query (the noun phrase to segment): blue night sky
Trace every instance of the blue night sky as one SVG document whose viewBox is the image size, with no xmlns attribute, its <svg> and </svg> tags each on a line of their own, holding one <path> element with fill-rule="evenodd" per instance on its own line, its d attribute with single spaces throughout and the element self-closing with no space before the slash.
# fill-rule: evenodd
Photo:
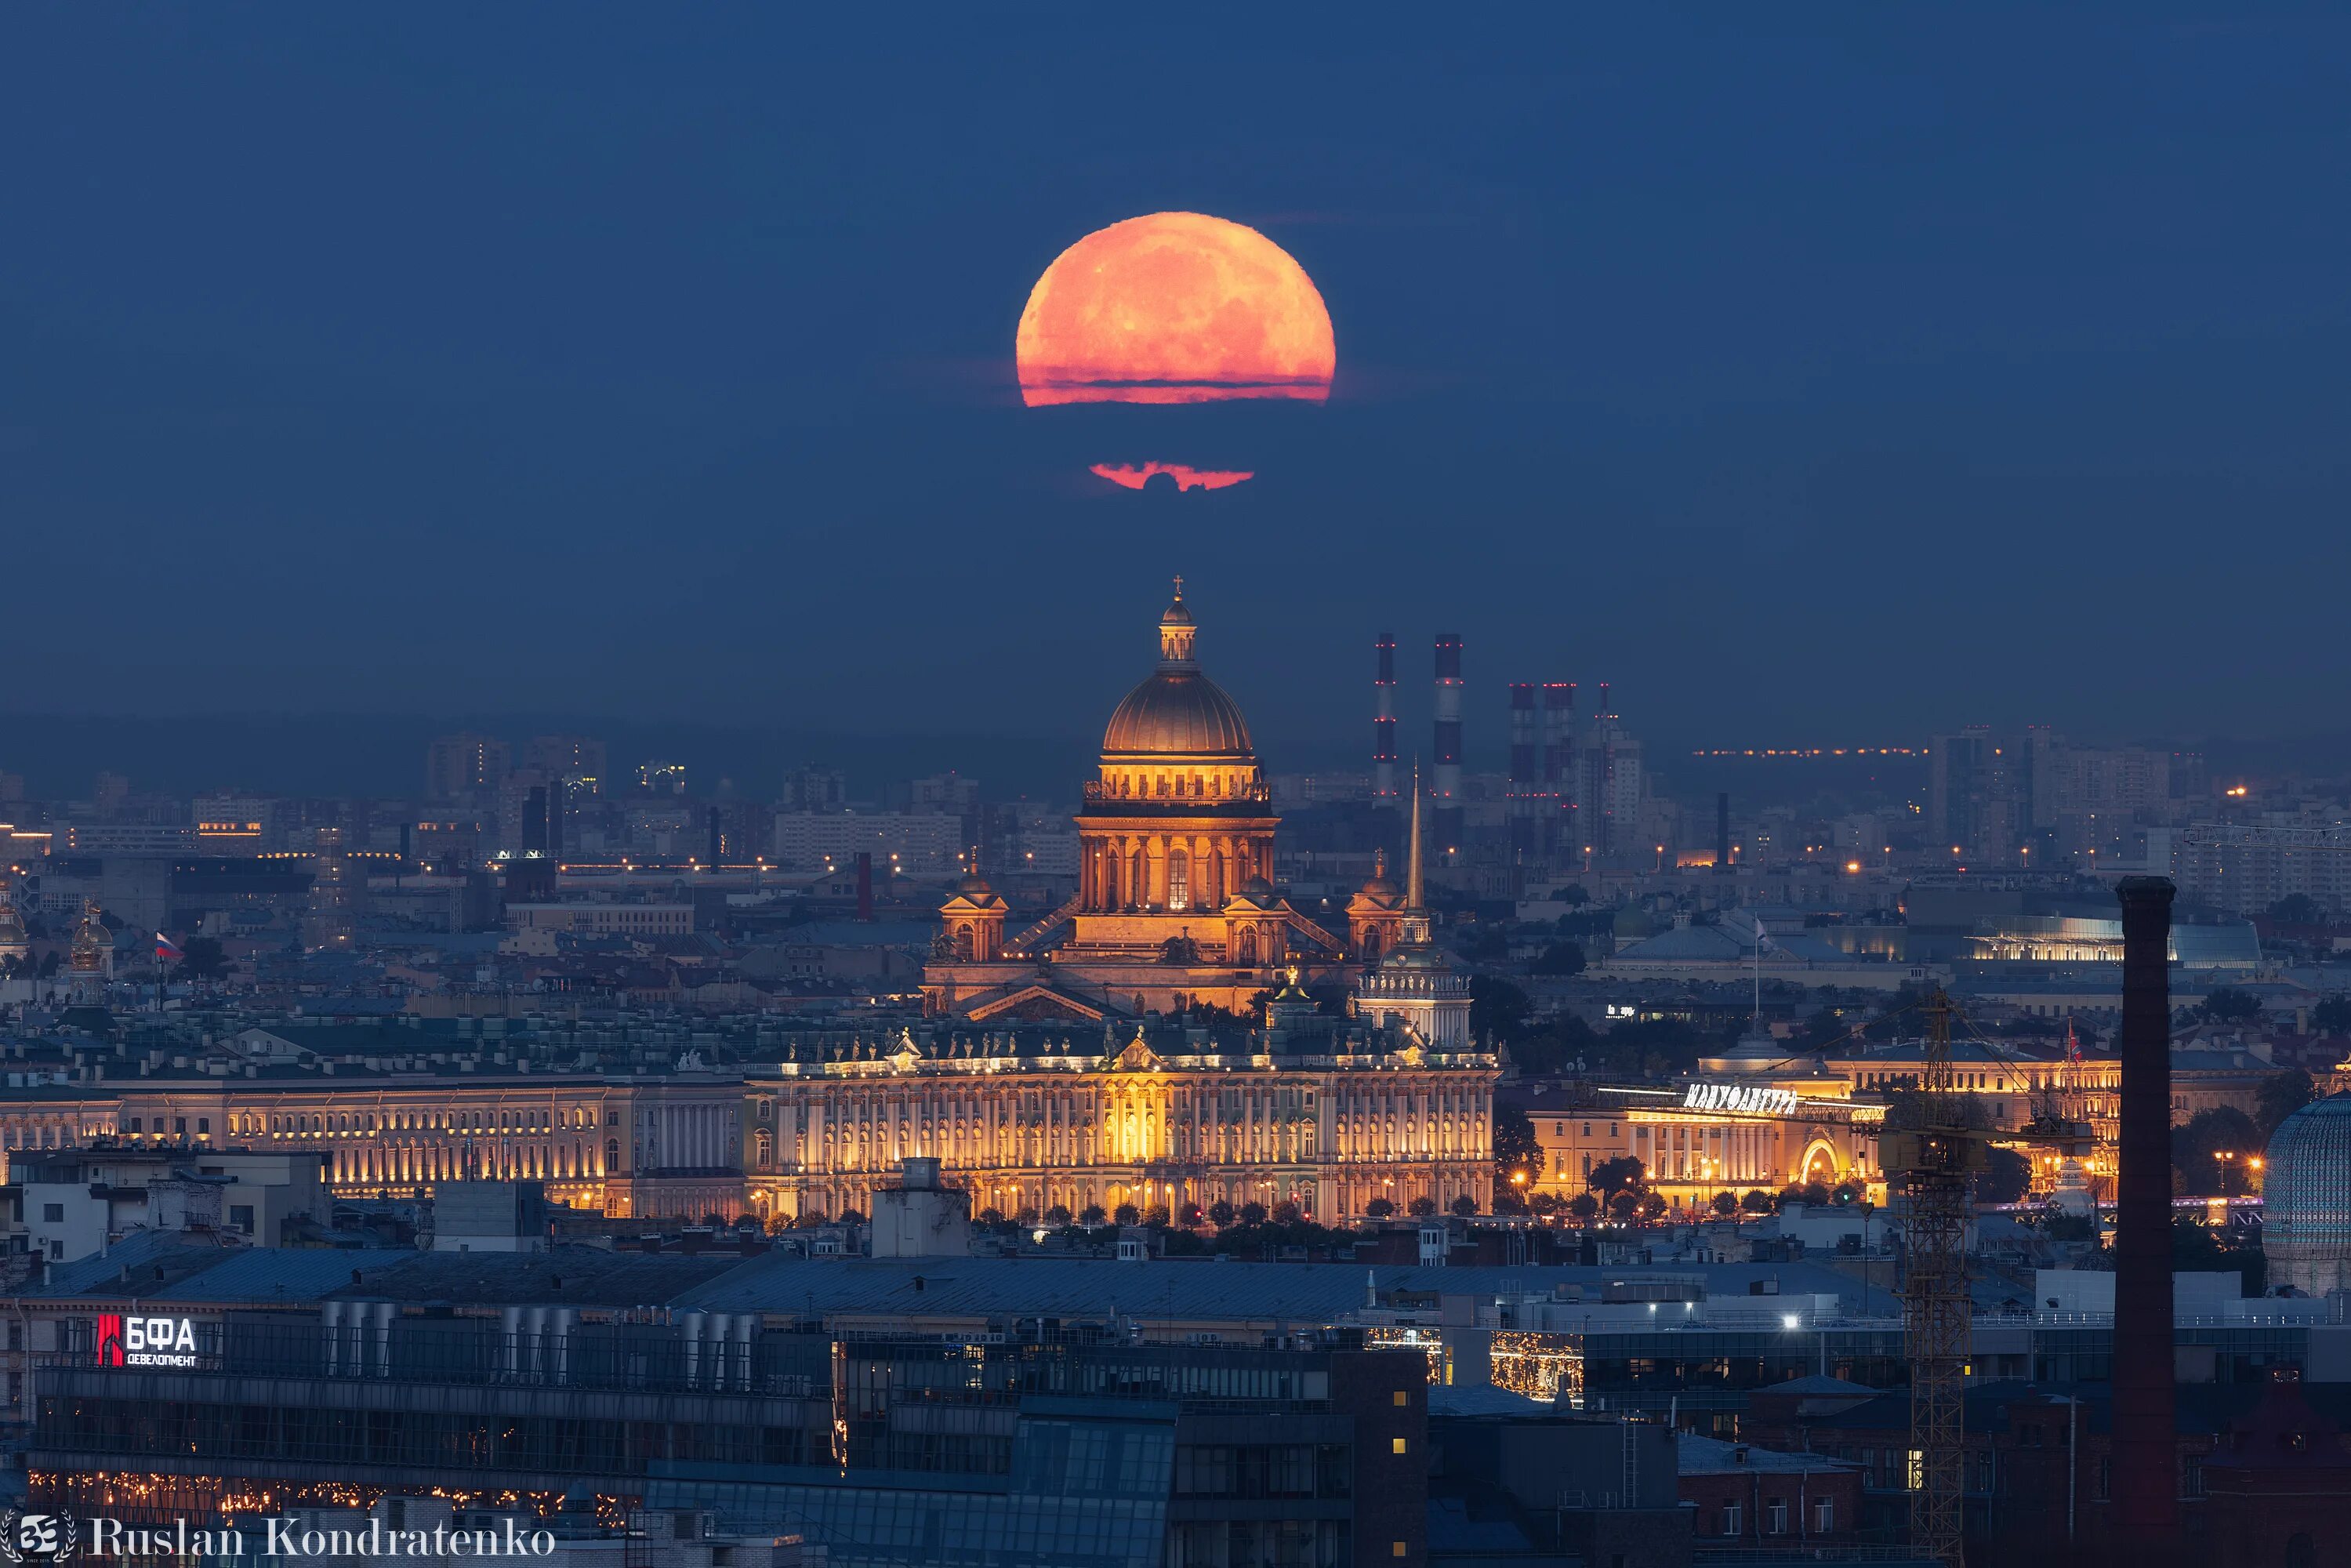
<svg viewBox="0 0 2351 1568">
<path fill-rule="evenodd" d="M 1966 721 L 2049 721 L 2085 736 L 2285 736 L 2340 728 L 2351 263 L 2351 19 L 2294 14 L 1740 8 L 1709 17 L 1426 7 L 1375 27 L 1352 8 L 1143 11 L 915 8 L 899 26 L 838 31 L 803 6 L 11 6 L 0 21 L 0 511 L 10 545 L 5 708 L 20 713 L 564 713 L 867 733 L 1082 737 L 1145 667 L 1168 573 L 1187 577 L 1208 668 L 1241 699 L 1275 767 L 1363 750 L 1372 636 L 1396 632 L 1409 737 L 1422 724 L 1433 632 L 1466 635 L 1473 756 L 1499 746 L 1504 681 L 1606 678 L 1637 729 L 1686 744 L 1896 744 Z M 1163 208 L 1207 212 L 1257 226 L 1299 258 L 1330 303 L 1340 371 L 1327 408 L 1023 411 L 1010 384 L 1012 328 L 1036 275 L 1083 233 Z M 1231 455 L 1261 476 L 1217 495 L 1134 495 L 1083 477 L 1088 460 Z"/>
</svg>

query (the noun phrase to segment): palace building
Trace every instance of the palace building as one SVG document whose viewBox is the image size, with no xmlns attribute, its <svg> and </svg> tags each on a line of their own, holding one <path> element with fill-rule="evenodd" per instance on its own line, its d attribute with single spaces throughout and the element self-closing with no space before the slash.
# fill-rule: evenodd
<svg viewBox="0 0 2351 1568">
<path fill-rule="evenodd" d="M 1069 1028 L 903 1031 L 895 1041 L 832 1042 L 748 1075 L 747 1176 L 754 1208 L 771 1217 L 869 1212 L 873 1187 L 893 1182 L 905 1158 L 937 1158 L 975 1205 L 1010 1217 L 1163 1207 L 1176 1218 L 1218 1203 L 1290 1205 L 1326 1222 L 1364 1214 L 1379 1198 L 1404 1211 L 1422 1198 L 1443 1207 L 1465 1197 L 1486 1212 L 1492 1200 L 1492 1095 L 1499 1061 L 1471 1039 L 1468 985 L 1432 940 L 1423 896 L 1419 792 L 1415 785 L 1407 893 L 1369 888 L 1395 944 L 1354 997 L 1352 1018 L 1321 1013 L 1293 963 L 1258 1030 L 1223 1034 L 1190 1024 L 1101 1020 L 1099 1041 Z M 948 920 L 989 909 L 969 878 Z M 1243 894 L 1225 906 L 1272 907 L 1272 900 Z M 1091 864 L 1113 875 L 1108 847 Z"/>
<path fill-rule="evenodd" d="M 1352 945 L 1293 910 L 1271 883 L 1277 820 L 1246 721 L 1234 699 L 1199 669 L 1196 628 L 1178 580 L 1173 601 L 1158 622 L 1158 668 L 1118 704 L 1104 732 L 1098 774 L 1083 785 L 1078 890 L 1066 903 L 1021 930 L 1008 931 L 1009 908 L 975 867 L 941 909 L 941 931 L 923 982 L 926 1013 L 969 1022 L 1089 1023 L 1178 1012 L 1197 1002 L 1245 1012 L 1293 966 L 1309 980 L 1352 981 L 1361 971 L 1362 936 L 1392 927 L 1393 921 L 1350 922 Z"/>
<path fill-rule="evenodd" d="M 431 1196 L 445 1181 L 530 1179 L 543 1182 L 548 1197 L 616 1217 L 732 1218 L 744 1210 L 740 1079 L 733 1071 L 686 1071 L 653 1077 L 544 1072 L 454 1076 L 419 1071 L 329 1076 L 255 1063 L 255 1076 L 202 1074 L 142 1076 L 98 1093 L 96 1084 L 12 1092 L 0 1105 L 0 1148 L 65 1149 L 110 1139 L 116 1145 L 319 1152 L 325 1156 L 324 1180 L 337 1197 Z"/>
</svg>

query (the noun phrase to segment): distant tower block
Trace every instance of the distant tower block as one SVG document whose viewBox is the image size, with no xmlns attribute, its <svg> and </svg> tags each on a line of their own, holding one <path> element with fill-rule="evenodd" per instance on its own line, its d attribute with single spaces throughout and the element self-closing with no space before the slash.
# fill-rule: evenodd
<svg viewBox="0 0 2351 1568">
<path fill-rule="evenodd" d="M 1462 642 L 1458 633 L 1438 633 L 1435 646 L 1434 740 L 1435 760 L 1433 788 L 1437 844 L 1440 863 L 1449 867 L 1459 863 L 1463 844 L 1464 805 L 1461 777 L 1463 681 L 1462 673 Z"/>
<path fill-rule="evenodd" d="M 1374 767 L 1374 804 L 1391 806 L 1397 804 L 1395 696 L 1395 639 L 1392 632 L 1382 632 L 1375 643 Z"/>
<path fill-rule="evenodd" d="M 1569 683 L 1547 683 L 1542 689 L 1541 732 L 1544 806 L 1550 819 L 1542 824 L 1542 851 L 1547 854 L 1580 854 L 1576 831 L 1575 708 L 1578 685 Z"/>
<path fill-rule="evenodd" d="M 1543 780 L 1541 768 L 1535 686 L 1520 681 L 1509 685 L 1509 766 L 1507 815 L 1513 864 L 1524 866 L 1541 855 L 1543 821 Z"/>
</svg>

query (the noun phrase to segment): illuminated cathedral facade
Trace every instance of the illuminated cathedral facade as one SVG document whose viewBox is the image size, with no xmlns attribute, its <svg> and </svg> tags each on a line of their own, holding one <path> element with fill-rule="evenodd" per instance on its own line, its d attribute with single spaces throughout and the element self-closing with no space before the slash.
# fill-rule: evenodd
<svg viewBox="0 0 2351 1568">
<path fill-rule="evenodd" d="M 940 933 L 923 982 L 926 1013 L 972 1022 L 1080 1022 L 1175 1013 L 1202 1002 L 1245 1013 L 1293 967 L 1311 983 L 1354 980 L 1393 920 L 1352 921 L 1346 936 L 1333 934 L 1293 910 L 1272 885 L 1276 816 L 1246 721 L 1235 701 L 1199 668 L 1195 624 L 1178 584 L 1157 627 L 1158 667 L 1118 704 L 1105 729 L 1098 771 L 1082 788 L 1080 882 L 1074 895 L 1042 919 L 1008 931 L 1008 907 L 975 869 L 941 909 Z"/>
<path fill-rule="evenodd" d="M 946 900 L 925 983 L 925 1023 L 885 1038 L 814 1037 L 747 1076 L 744 1172 L 752 1207 L 769 1218 L 870 1212 L 873 1189 L 895 1183 L 904 1159 L 935 1157 L 979 1210 L 1044 1221 L 1129 1205 L 1177 1220 L 1255 1203 L 1331 1222 L 1390 1207 L 1491 1207 L 1493 1094 L 1499 1059 L 1470 1037 L 1467 988 L 1432 941 L 1421 896 L 1417 803 L 1406 888 L 1377 873 L 1348 904 L 1345 934 L 1330 933 L 1294 911 L 1271 884 L 1276 814 L 1244 719 L 1230 696 L 1201 673 L 1181 582 L 1158 625 L 1159 665 L 1114 710 L 1079 817 L 1082 872 L 1074 895 L 1043 919 L 1012 931 L 1008 905 L 976 871 Z M 1307 986 L 1343 983 L 1356 999 L 1343 1014 L 1319 1008 Z M 1249 1017 L 1206 1027 L 1186 1009 L 1205 1002 Z"/>
</svg>

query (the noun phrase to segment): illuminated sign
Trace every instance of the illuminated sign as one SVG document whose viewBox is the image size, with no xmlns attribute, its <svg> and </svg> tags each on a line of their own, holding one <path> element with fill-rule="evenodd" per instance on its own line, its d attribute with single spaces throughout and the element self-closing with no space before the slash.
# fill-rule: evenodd
<svg viewBox="0 0 2351 1568">
<path fill-rule="evenodd" d="M 1791 1114 L 1798 1108 L 1799 1096 L 1790 1089 L 1718 1082 L 1692 1082 L 1687 1086 L 1682 1108 L 1692 1110 L 1724 1111 L 1740 1113 Z"/>
<path fill-rule="evenodd" d="M 110 1313 L 99 1316 L 96 1342 L 97 1360 L 100 1365 L 192 1368 L 198 1364 L 193 1321 L 186 1318 L 127 1316 Z"/>
</svg>

